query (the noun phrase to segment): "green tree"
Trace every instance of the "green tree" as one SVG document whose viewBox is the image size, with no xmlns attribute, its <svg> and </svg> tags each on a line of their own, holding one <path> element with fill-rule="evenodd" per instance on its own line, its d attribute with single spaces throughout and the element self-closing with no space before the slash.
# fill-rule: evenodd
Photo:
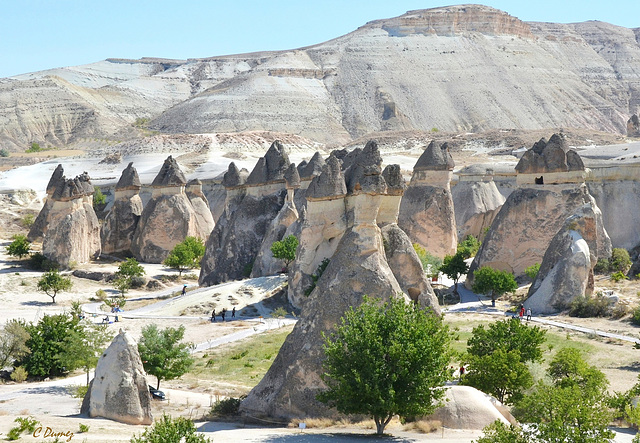
<svg viewBox="0 0 640 443">
<path fill-rule="evenodd" d="M 183 417 L 179 417 L 173 418 L 169 415 L 163 414 L 162 418 L 155 421 L 154 425 L 146 429 L 141 435 L 132 437 L 130 443 L 172 443 L 176 442 L 193 443 L 206 443 L 211 441 L 202 435 L 197 433 L 197 430 L 193 422 Z"/>
<path fill-rule="evenodd" d="M 540 269 L 540 263 L 537 263 L 533 265 L 526 268 L 525 269 L 525 274 L 531 281 L 535 280 L 536 277 Z"/>
<path fill-rule="evenodd" d="M 185 327 L 181 325 L 179 328 L 167 328 L 160 331 L 155 323 L 142 328 L 142 335 L 138 345 L 139 354 L 142 360 L 145 371 L 150 374 L 156 376 L 157 380 L 157 389 L 159 389 L 161 380 L 170 380 L 178 378 L 188 371 L 194 363 L 194 359 L 191 357 L 190 350 L 193 346 L 191 343 L 180 343 L 184 336 Z"/>
<path fill-rule="evenodd" d="M 612 251 L 612 255 L 609 261 L 609 272 L 619 272 L 626 273 L 630 268 L 632 264 L 629 253 L 626 249 L 620 248 L 614 248 Z"/>
<path fill-rule="evenodd" d="M 29 349 L 26 343 L 30 337 L 23 320 L 11 319 L 3 326 L 0 335 L 0 368 L 12 365 L 14 361 L 21 359 L 29 353 Z"/>
<path fill-rule="evenodd" d="M 283 239 L 284 240 L 274 242 L 271 247 L 271 251 L 274 258 L 281 259 L 285 262 L 285 268 L 288 269 L 289 265 L 295 258 L 296 251 L 298 244 L 298 239 L 294 235 L 290 235 Z"/>
<path fill-rule="evenodd" d="M 495 305 L 495 299 L 508 292 L 515 292 L 518 286 L 513 275 L 506 271 L 496 270 L 490 267 L 486 266 L 474 271 L 474 282 L 471 289 L 476 293 L 490 295 L 493 304 Z"/>
<path fill-rule="evenodd" d="M 423 247 L 417 243 L 413 243 L 413 247 L 418 257 L 421 262 L 423 268 L 428 277 L 437 277 L 440 271 L 443 261 L 438 257 L 432 254 Z"/>
<path fill-rule="evenodd" d="M 91 369 L 95 368 L 100 357 L 105 348 L 105 344 L 113 337 L 108 331 L 106 325 L 96 324 L 89 322 L 80 322 L 79 327 L 71 331 L 63 340 L 63 350 L 55 357 L 59 365 L 65 368 L 69 371 L 81 368 L 85 371 L 86 375 L 87 387 L 89 384 L 89 374 Z"/>
<path fill-rule="evenodd" d="M 0 149 L 0 157 L 9 157 L 10 155 L 9 151 L 5 148 L 1 148 L 3 149 Z"/>
<path fill-rule="evenodd" d="M 93 208 L 96 209 L 102 209 L 103 206 L 106 205 L 106 196 L 102 193 L 100 188 L 96 186 L 94 186 L 93 203 Z"/>
<path fill-rule="evenodd" d="M 203 241 L 198 238 L 189 236 L 185 238 L 185 240 L 174 247 L 167 257 L 164 262 L 165 265 L 171 268 L 179 271 L 179 276 L 185 270 L 199 267 L 201 261 L 205 251 L 205 246 Z"/>
<path fill-rule="evenodd" d="M 447 327 L 439 316 L 411 304 L 407 305 L 399 296 L 385 303 L 365 297 L 361 306 L 349 309 L 341 319 L 337 329 L 329 336 L 323 335 L 325 342 L 323 347 L 326 357 L 323 366 L 324 372 L 321 376 L 328 388 L 317 396 L 318 400 L 336 408 L 340 412 L 346 414 L 361 414 L 373 416 L 378 434 L 382 433 L 393 416 L 410 417 L 429 414 L 436 408 L 445 393 L 440 388 L 451 375 L 448 365 L 451 355 L 449 347 L 451 338 Z"/>
<path fill-rule="evenodd" d="M 13 240 L 7 247 L 7 251 L 8 255 L 17 257 L 21 259 L 23 257 L 29 255 L 31 246 L 31 244 L 25 235 L 18 234 L 13 236 L 12 239 Z"/>
<path fill-rule="evenodd" d="M 484 428 L 482 437 L 475 441 L 475 443 L 529 443 L 530 441 L 524 433 L 522 428 L 511 425 L 507 425 L 499 420 L 497 420 Z"/>
<path fill-rule="evenodd" d="M 463 383 L 474 387 L 494 396 L 504 403 L 512 403 L 521 398 L 523 391 L 532 386 L 533 382 L 527 363 L 542 360 L 542 345 L 545 340 L 545 331 L 537 327 L 532 327 L 523 323 L 518 319 L 509 319 L 492 323 L 486 329 L 483 324 L 473 329 L 472 334 L 467 343 L 467 350 L 468 370 L 463 379 Z"/>
<path fill-rule="evenodd" d="M 62 276 L 57 269 L 52 269 L 52 270 L 45 272 L 38 282 L 37 285 L 37 289 L 44 292 L 52 298 L 52 303 L 56 303 L 55 299 L 58 293 L 58 292 L 69 291 L 72 287 L 71 278 Z"/>
<path fill-rule="evenodd" d="M 43 150 L 40 145 L 36 142 L 32 142 L 30 145 L 30 147 L 24 152 L 29 153 L 40 152 Z"/>
<path fill-rule="evenodd" d="M 64 341 L 67 336 L 78 330 L 78 320 L 67 313 L 63 313 L 50 316 L 46 315 L 36 324 L 31 323 L 25 326 L 29 336 L 26 345 L 31 352 L 22 358 L 21 363 L 30 375 L 39 377 L 58 376 L 69 371 L 56 357 L 64 351 Z"/>
<path fill-rule="evenodd" d="M 469 268 L 465 260 L 463 253 L 457 252 L 454 256 L 449 255 L 445 256 L 442 266 L 440 267 L 440 271 L 446 275 L 454 281 L 454 293 L 458 293 L 457 289 L 457 285 L 460 277 L 468 272 Z"/>
<path fill-rule="evenodd" d="M 136 277 L 140 277 L 144 275 L 145 271 L 142 265 L 141 266 L 135 258 L 128 258 L 128 259 L 120 263 L 118 270 L 115 274 L 114 287 L 120 291 L 123 297 L 128 289 L 132 287 L 132 279 Z"/>
<path fill-rule="evenodd" d="M 481 245 L 481 243 L 474 235 L 468 234 L 465 239 L 458 244 L 457 249 L 457 253 L 460 253 L 463 257 L 465 259 L 475 256 Z"/>
<path fill-rule="evenodd" d="M 536 441 L 544 442 L 601 443 L 610 442 L 614 435 L 608 428 L 611 417 L 611 413 L 606 404 L 607 398 L 606 392 L 608 383 L 604 374 L 596 368 L 587 364 L 582 358 L 578 349 L 566 348 L 558 352 L 551 363 L 548 372 L 552 380 L 550 385 L 539 382 L 531 393 L 525 396 L 518 404 L 514 412 L 519 420 L 528 424 L 532 434 L 536 436 Z"/>
</svg>

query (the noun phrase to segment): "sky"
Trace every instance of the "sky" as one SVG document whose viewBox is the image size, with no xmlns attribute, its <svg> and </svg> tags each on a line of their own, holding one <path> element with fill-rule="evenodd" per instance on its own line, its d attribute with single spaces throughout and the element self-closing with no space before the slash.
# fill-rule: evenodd
<svg viewBox="0 0 640 443">
<path fill-rule="evenodd" d="M 184 0 L 0 0 L 0 78 L 52 68 L 87 64 L 110 58 L 128 58 L 155 57 L 176 59 L 199 58 L 258 51 L 292 49 L 323 42 L 350 32 L 369 21 L 398 16 L 409 10 L 424 9 L 456 4 L 426 0 Z M 640 0 L 554 0 L 533 0 L 487 1 L 482 4 L 500 9 L 525 21 L 538 21 L 564 23 L 598 20 L 630 28 L 640 28 Z"/>
</svg>

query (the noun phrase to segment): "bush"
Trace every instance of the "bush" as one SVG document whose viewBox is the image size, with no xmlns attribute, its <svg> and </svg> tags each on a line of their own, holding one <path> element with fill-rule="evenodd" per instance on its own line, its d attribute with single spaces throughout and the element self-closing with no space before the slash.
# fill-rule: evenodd
<svg viewBox="0 0 640 443">
<path fill-rule="evenodd" d="M 468 235 L 463 241 L 458 244 L 457 248 L 457 252 L 462 254 L 465 259 L 475 256 L 481 246 L 481 242 L 477 238 L 472 235 Z"/>
<path fill-rule="evenodd" d="M 105 301 L 107 298 L 107 292 L 102 289 L 98 289 L 95 294 L 98 299 L 102 301 Z"/>
<path fill-rule="evenodd" d="M 629 254 L 627 250 L 622 248 L 614 248 L 612 251 L 612 255 L 609 261 L 609 272 L 620 272 L 625 273 L 628 271 L 632 264 Z"/>
<path fill-rule="evenodd" d="M 527 276 L 531 281 L 535 280 L 536 277 L 540 269 L 540 263 L 537 263 L 533 265 L 524 269 L 526 270 L 524 271 Z"/>
<path fill-rule="evenodd" d="M 2 148 L 1 150 L 0 148 L 0 157 L 9 157 L 10 153 L 9 152 L 6 148 Z"/>
<path fill-rule="evenodd" d="M 242 401 L 246 396 L 242 396 L 239 398 L 234 398 L 232 397 L 216 401 L 212 407 L 210 412 L 211 416 L 217 417 L 226 416 L 234 416 L 238 414 L 239 408 Z"/>
<path fill-rule="evenodd" d="M 413 243 L 413 247 L 418 257 L 421 262 L 423 269 L 428 277 L 437 277 L 440 271 L 443 261 L 438 257 L 433 255 L 423 247 L 417 243 Z"/>
<path fill-rule="evenodd" d="M 179 417 L 173 418 L 165 414 L 159 420 L 155 421 L 154 425 L 148 428 L 139 436 L 133 436 L 130 443 L 162 443 L 175 442 L 196 443 L 201 443 L 210 442 L 210 440 L 202 435 L 196 433 L 197 430 L 193 422 L 183 417 Z"/>
<path fill-rule="evenodd" d="M 575 317 L 587 318 L 590 317 L 607 317 L 610 313 L 610 301 L 600 293 L 599 293 L 594 296 L 577 296 L 571 303 L 569 309 L 569 315 Z"/>
<path fill-rule="evenodd" d="M 88 385 L 76 385 L 72 387 L 72 393 L 73 397 L 83 399 L 86 395 L 88 391 L 89 387 Z"/>
<path fill-rule="evenodd" d="M 35 216 L 32 214 L 26 214 L 22 217 L 21 222 L 21 224 L 26 228 L 30 228 L 33 224 L 35 220 Z"/>
<path fill-rule="evenodd" d="M 10 376 L 11 379 L 16 382 L 21 383 L 27 380 L 28 376 L 28 372 L 26 370 L 23 366 L 17 366 L 13 371 Z"/>
<path fill-rule="evenodd" d="M 135 276 L 131 278 L 130 285 L 131 288 L 135 289 L 143 287 L 146 283 L 146 279 L 144 277 L 140 276 Z"/>
<path fill-rule="evenodd" d="M 29 260 L 29 268 L 36 270 L 48 271 L 59 268 L 59 265 L 54 261 L 47 258 L 40 252 L 35 252 L 37 253 L 32 254 Z"/>
<path fill-rule="evenodd" d="M 28 153 L 34 153 L 43 151 L 43 150 L 38 143 L 34 142 L 32 142 L 30 146 L 25 152 Z"/>
<path fill-rule="evenodd" d="M 27 239 L 26 235 L 13 235 L 13 241 L 7 246 L 7 253 L 11 256 L 17 257 L 21 259 L 21 258 L 30 254 L 31 243 Z"/>
<path fill-rule="evenodd" d="M 610 264 L 608 259 L 599 259 L 596 264 L 594 268 L 594 272 L 598 274 L 604 274 L 608 273 Z"/>
<path fill-rule="evenodd" d="M 11 429 L 7 435 L 7 440 L 15 440 L 19 439 L 20 435 L 25 431 L 30 434 L 33 434 L 40 423 L 39 421 L 32 417 L 28 417 L 22 418 L 23 417 L 18 417 L 13 421 L 19 425 Z"/>
<path fill-rule="evenodd" d="M 611 273 L 610 280 L 616 283 L 629 278 L 621 271 L 617 271 L 612 274 Z"/>
<path fill-rule="evenodd" d="M 79 429 L 78 433 L 85 433 L 89 431 L 90 427 L 87 425 L 85 425 L 81 423 L 79 425 Z"/>
<path fill-rule="evenodd" d="M 106 197 L 97 186 L 94 186 L 93 203 L 93 208 L 96 209 L 103 209 L 104 205 L 106 205 Z"/>
<path fill-rule="evenodd" d="M 631 321 L 634 325 L 640 326 L 640 306 L 638 306 L 633 312 L 632 316 Z"/>
<path fill-rule="evenodd" d="M 320 263 L 315 273 L 311 275 L 312 283 L 305 291 L 304 294 L 307 296 L 309 296 L 316 286 L 319 279 L 323 274 L 330 261 L 327 257 Z"/>
</svg>

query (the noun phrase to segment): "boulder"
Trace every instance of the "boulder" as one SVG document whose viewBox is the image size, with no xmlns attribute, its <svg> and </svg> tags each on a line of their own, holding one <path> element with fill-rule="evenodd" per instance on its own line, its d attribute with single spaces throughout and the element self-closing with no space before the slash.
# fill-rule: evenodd
<svg viewBox="0 0 640 443">
<path fill-rule="evenodd" d="M 412 241 L 419 244 L 432 254 L 441 257 L 455 253 L 457 246 L 457 233 L 454 208 L 450 186 L 451 177 L 454 164 L 446 143 L 438 144 L 431 142 L 416 163 L 410 183 L 403 196 L 400 206 L 398 218 L 398 224 L 407 234 Z"/>
<path fill-rule="evenodd" d="M 480 430 L 498 420 L 506 425 L 516 421 L 503 405 L 496 399 L 470 386 L 453 385 L 445 388 L 446 390 L 444 404 L 431 415 L 425 418 L 427 419 L 441 422 L 442 426 L 451 429 L 459 429 Z"/>
<path fill-rule="evenodd" d="M 594 211 L 597 206 L 584 184 L 576 186 L 551 185 L 537 188 L 527 187 L 519 188 L 508 197 L 495 219 L 471 265 L 466 283 L 468 288 L 472 284 L 474 271 L 484 266 L 511 272 L 516 278 L 523 277 L 526 268 L 542 261 L 543 257 L 555 234 L 560 230 L 566 219 L 584 205 L 593 205 Z M 596 251 L 599 257 L 608 257 L 611 253 L 611 243 L 602 223 L 601 214 L 597 219 L 598 238 Z"/>
<path fill-rule="evenodd" d="M 638 115 L 635 114 L 630 117 L 630 118 L 627 122 L 627 135 L 628 137 L 639 138 L 640 136 L 640 118 L 639 120 Z"/>
<path fill-rule="evenodd" d="M 550 314 L 559 312 L 567 308 L 575 297 L 593 293 L 594 281 L 593 269 L 597 261 L 598 241 L 598 223 L 602 223 L 599 209 L 594 204 L 586 204 L 576 210 L 574 214 L 567 218 L 561 228 L 552 239 L 545 253 L 538 273 L 529 290 L 527 299 L 524 304 L 526 309 L 531 309 L 534 314 Z"/>
<path fill-rule="evenodd" d="M 131 251 L 138 260 L 150 263 L 161 263 L 175 246 L 189 236 L 206 239 L 210 232 L 206 223 L 201 223 L 191 202 L 185 191 L 186 180 L 176 161 L 170 155 L 165 161 L 162 167 L 152 184 L 152 195 L 150 200 L 144 208 L 141 215 L 131 243 Z"/>
<path fill-rule="evenodd" d="M 210 233 L 215 228 L 215 223 L 209 205 L 208 201 L 202 190 L 202 182 L 198 179 L 193 179 L 187 183 L 186 190 L 186 194 L 194 210 L 196 227 L 197 231 L 203 234 L 206 233 L 206 236 L 201 238 L 205 242 Z"/>
<path fill-rule="evenodd" d="M 136 169 L 133 167 L 133 163 L 129 163 L 123 172 L 115 188 L 115 196 L 113 205 L 106 217 L 101 229 L 102 252 L 105 254 L 116 254 L 131 255 L 131 241 L 136 229 L 143 210 L 143 205 L 139 193 L 141 185 Z"/>
<path fill-rule="evenodd" d="M 44 235 L 43 246 L 43 253 L 47 258 L 56 262 L 63 268 L 87 262 L 101 254 L 100 226 L 92 205 L 92 196 L 94 189 L 86 172 L 73 179 L 66 179 L 62 176 L 51 197 L 53 203 L 49 212 L 48 227 Z"/>
<path fill-rule="evenodd" d="M 152 423 L 151 402 L 151 397 L 136 342 L 129 333 L 121 330 L 101 356 L 97 364 L 94 377 L 82 404 L 81 413 L 87 414 L 91 417 L 101 417 L 128 424 L 137 425 L 143 424 L 148 425 Z"/>
<path fill-rule="evenodd" d="M 53 201 L 51 198 L 57 187 L 64 185 L 64 172 L 62 164 L 58 164 L 53 173 L 47 185 L 46 190 L 47 195 L 43 207 L 31 226 L 27 237 L 30 242 L 33 242 L 41 239 L 48 228 L 50 212 L 53 205 Z"/>
<path fill-rule="evenodd" d="M 481 236 L 486 228 L 490 227 L 493 220 L 506 200 L 504 196 L 501 194 L 493 180 L 483 181 L 461 181 L 456 186 L 452 188 L 452 198 L 455 210 L 455 215 L 458 238 L 466 238 L 467 235 L 472 235 L 477 238 Z"/>
</svg>

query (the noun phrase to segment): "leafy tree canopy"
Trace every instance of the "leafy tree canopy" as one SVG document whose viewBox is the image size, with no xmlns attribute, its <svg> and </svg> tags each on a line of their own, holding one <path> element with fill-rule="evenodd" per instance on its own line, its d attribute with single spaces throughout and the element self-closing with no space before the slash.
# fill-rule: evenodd
<svg viewBox="0 0 640 443">
<path fill-rule="evenodd" d="M 52 298 L 52 303 L 56 303 L 55 299 L 58 293 L 58 292 L 69 291 L 72 287 L 72 283 L 70 278 L 62 276 L 57 269 L 53 269 L 43 274 L 37 284 L 38 290 L 42 291 Z"/>
<path fill-rule="evenodd" d="M 111 340 L 112 336 L 107 329 L 107 325 L 96 324 L 85 321 L 78 323 L 78 327 L 73 329 L 69 333 L 63 340 L 62 351 L 54 357 L 58 363 L 69 371 L 81 368 L 86 372 L 87 385 L 89 385 L 89 374 L 91 369 L 95 368 L 100 357 L 105 348 L 106 343 Z"/>
<path fill-rule="evenodd" d="M 506 271 L 496 270 L 490 267 L 486 266 L 474 271 L 474 282 L 471 289 L 476 293 L 483 294 L 490 294 L 493 302 L 498 297 L 508 292 L 515 292 L 518 286 L 513 275 Z"/>
<path fill-rule="evenodd" d="M 11 319 L 3 326 L 0 332 L 0 368 L 3 368 L 12 364 L 15 360 L 19 360 L 29 353 L 29 349 L 26 344 L 26 343 L 30 336 L 28 331 L 27 331 L 25 322 L 22 320 Z"/>
<path fill-rule="evenodd" d="M 413 247 L 419 259 L 426 274 L 430 277 L 437 277 L 440 271 L 440 267 L 442 266 L 443 260 L 436 256 L 432 254 L 423 247 L 417 243 L 413 243 Z"/>
<path fill-rule="evenodd" d="M 542 349 L 541 347 L 545 340 L 546 331 L 536 326 L 530 326 L 517 319 L 512 318 L 501 321 L 493 322 L 486 327 L 483 325 L 479 325 L 472 330 L 472 335 L 467 343 L 467 352 L 471 355 L 481 356 L 488 355 L 499 349 L 503 349 L 506 351 L 518 351 L 521 361 L 525 362 L 542 361 Z"/>
<path fill-rule="evenodd" d="M 329 388 L 316 397 L 321 401 L 337 408 L 339 412 L 346 414 L 362 414 L 373 416 L 378 434 L 382 434 L 385 427 L 394 415 L 412 417 L 431 413 L 438 405 L 445 392 L 440 388 L 451 374 L 448 365 L 450 358 L 450 333 L 441 318 L 412 304 L 408 306 L 400 296 L 383 304 L 379 301 L 365 297 L 361 306 L 347 310 L 334 333 L 325 337 L 324 351 L 326 356 L 322 378 Z"/>
<path fill-rule="evenodd" d="M 158 381 L 157 386 L 158 390 L 161 380 L 171 380 L 180 377 L 190 369 L 194 362 L 190 352 L 193 345 L 190 343 L 180 343 L 184 336 L 185 328 L 182 324 L 179 328 L 167 328 L 160 331 L 155 323 L 142 328 L 142 335 L 138 343 L 138 349 L 145 371 L 150 374 L 156 376 Z"/>
<path fill-rule="evenodd" d="M 199 267 L 200 263 L 205 252 L 205 246 L 203 241 L 198 238 L 189 236 L 185 238 L 185 240 L 174 247 L 163 263 L 170 268 L 178 270 L 180 275 L 185 270 Z"/>
<path fill-rule="evenodd" d="M 295 258 L 296 251 L 298 244 L 298 239 L 294 235 L 290 235 L 283 239 L 284 240 L 274 242 L 271 247 L 271 251 L 274 257 L 274 258 L 281 259 L 285 262 L 285 266 L 287 269 L 289 265 Z"/>
<path fill-rule="evenodd" d="M 127 290 L 131 288 L 133 278 L 144 276 L 145 272 L 144 267 L 134 258 L 129 258 L 122 262 L 121 262 L 115 274 L 114 287 L 120 291 L 123 297 Z"/>
<path fill-rule="evenodd" d="M 481 243 L 474 235 L 468 234 L 465 239 L 458 244 L 457 249 L 457 253 L 460 253 L 463 257 L 465 259 L 475 256 L 481 245 Z"/>
<path fill-rule="evenodd" d="M 8 255 L 20 258 L 29 255 L 31 246 L 31 244 L 25 235 L 18 234 L 12 237 L 13 241 L 7 246 L 7 251 Z"/>
<path fill-rule="evenodd" d="M 468 272 L 469 268 L 465 261 L 464 255 L 458 251 L 454 256 L 447 255 L 444 259 L 442 265 L 439 270 L 453 280 L 456 286 L 460 277 Z M 457 291 L 456 287 L 453 288 Z"/>
</svg>

